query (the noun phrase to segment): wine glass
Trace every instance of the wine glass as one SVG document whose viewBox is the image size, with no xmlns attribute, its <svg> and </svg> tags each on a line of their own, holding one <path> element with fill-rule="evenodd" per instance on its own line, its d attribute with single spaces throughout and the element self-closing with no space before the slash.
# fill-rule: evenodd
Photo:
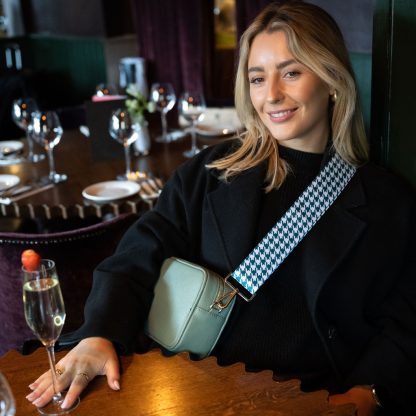
<svg viewBox="0 0 416 416">
<path fill-rule="evenodd" d="M 0 416 L 15 416 L 15 401 L 12 392 L 8 383 L 6 379 L 2 373 L 0 373 Z"/>
<path fill-rule="evenodd" d="M 59 144 L 63 133 L 63 130 L 58 115 L 53 111 L 36 111 L 32 113 L 30 123 L 33 137 L 39 144 L 43 146 L 47 153 L 49 164 L 49 173 L 48 177 L 42 179 L 43 182 L 52 183 L 59 183 L 67 180 L 67 174 L 58 174 L 55 169 L 55 162 L 53 154 L 54 147 Z"/>
<path fill-rule="evenodd" d="M 156 109 L 161 112 L 162 135 L 157 137 L 155 140 L 162 143 L 168 143 L 173 141 L 173 136 L 168 134 L 166 114 L 172 109 L 176 102 L 176 96 L 172 86 L 170 83 L 154 83 L 151 87 L 150 97 L 151 101 L 155 104 Z"/>
<path fill-rule="evenodd" d="M 182 116 L 188 121 L 192 123 L 191 131 L 192 139 L 192 145 L 191 149 L 183 153 L 184 156 L 190 158 L 196 155 L 201 150 L 197 147 L 196 134 L 196 127 L 198 122 L 204 118 L 204 113 L 206 106 L 204 97 L 202 93 L 194 92 L 184 92 L 181 96 L 179 102 L 179 111 Z"/>
<path fill-rule="evenodd" d="M 34 151 L 32 132 L 30 127 L 30 123 L 31 117 L 32 112 L 38 110 L 37 104 L 35 100 L 31 98 L 19 98 L 21 99 L 14 100 L 12 104 L 12 118 L 15 124 L 19 127 L 25 131 L 27 140 L 28 148 L 28 153 L 27 160 L 31 162 L 37 163 L 45 158 L 45 154 L 35 154 Z"/>
<path fill-rule="evenodd" d="M 58 391 L 57 386 L 57 374 L 55 366 L 55 358 L 54 345 L 62 330 L 66 316 L 63 299 L 61 291 L 57 272 L 54 261 L 47 259 L 42 259 L 38 269 L 34 271 L 30 271 L 22 267 L 23 277 L 23 296 L 24 312 L 27 324 L 47 350 L 52 379 L 53 388 L 54 394 L 52 400 L 46 406 L 37 409 L 41 414 L 48 415 L 56 415 L 65 414 L 77 407 L 79 403 L 78 398 L 71 409 L 62 409 L 61 406 L 65 396 L 65 392 Z"/>
<path fill-rule="evenodd" d="M 134 124 L 129 114 L 127 109 L 123 108 L 124 109 L 118 109 L 113 112 L 110 118 L 109 127 L 109 135 L 118 142 L 123 145 L 124 149 L 126 168 L 125 174 L 116 176 L 118 180 L 136 180 L 136 174 L 131 171 L 130 145 L 138 139 L 138 135 L 135 129 Z"/>
</svg>

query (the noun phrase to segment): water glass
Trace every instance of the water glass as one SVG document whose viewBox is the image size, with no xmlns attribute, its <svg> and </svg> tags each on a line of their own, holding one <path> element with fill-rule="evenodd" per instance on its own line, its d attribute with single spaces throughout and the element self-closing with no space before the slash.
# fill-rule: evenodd
<svg viewBox="0 0 416 416">
<path fill-rule="evenodd" d="M 43 146 L 48 155 L 49 167 L 49 173 L 48 177 L 43 179 L 43 182 L 54 183 L 59 183 L 67 180 L 67 175 L 57 173 L 55 169 L 55 162 L 53 152 L 54 149 L 60 142 L 63 132 L 61 124 L 57 114 L 53 111 L 48 111 L 44 112 L 40 111 L 36 111 L 32 113 L 31 120 L 31 128 L 33 136 L 36 142 Z"/>
<path fill-rule="evenodd" d="M 131 163 L 130 146 L 138 139 L 138 135 L 132 119 L 129 114 L 128 110 L 125 108 L 118 109 L 113 112 L 110 118 L 109 125 L 109 133 L 112 138 L 123 145 L 125 158 L 126 170 L 124 175 L 118 175 L 117 180 L 136 180 L 136 175 L 131 170 Z"/>
<path fill-rule="evenodd" d="M 168 135 L 168 129 L 166 115 L 174 106 L 176 102 L 176 96 L 173 88 L 170 83 L 155 83 L 151 85 L 150 100 L 154 103 L 157 110 L 161 113 L 162 135 L 157 137 L 155 140 L 162 143 L 168 143 L 173 141 L 172 135 Z"/>
<path fill-rule="evenodd" d="M 31 98 L 19 98 L 21 99 L 14 100 L 12 104 L 12 118 L 15 124 L 23 130 L 24 130 L 26 135 L 28 148 L 28 153 L 27 160 L 31 162 L 36 163 L 44 159 L 46 155 L 42 154 L 38 154 L 34 153 L 34 141 L 32 133 L 31 124 L 30 126 L 32 112 L 37 111 L 38 107 L 36 101 Z"/>
<path fill-rule="evenodd" d="M 15 416 L 15 401 L 10 387 L 7 380 L 4 375 L 0 372 L 0 416 Z"/>
<path fill-rule="evenodd" d="M 202 93 L 194 92 L 184 92 L 181 96 L 179 100 L 179 111 L 182 116 L 188 121 L 192 123 L 191 131 L 192 139 L 192 144 L 191 148 L 183 153 L 184 157 L 190 158 L 196 155 L 200 150 L 197 146 L 196 131 L 196 127 L 198 122 L 204 118 L 204 113 L 206 109 L 206 105 L 204 97 Z"/>
</svg>

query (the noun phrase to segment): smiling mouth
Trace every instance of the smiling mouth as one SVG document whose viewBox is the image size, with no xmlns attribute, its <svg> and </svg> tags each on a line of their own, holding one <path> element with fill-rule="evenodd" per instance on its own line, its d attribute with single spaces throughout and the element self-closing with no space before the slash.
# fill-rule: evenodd
<svg viewBox="0 0 416 416">
<path fill-rule="evenodd" d="M 267 113 L 272 121 L 277 122 L 285 121 L 288 119 L 296 112 L 297 108 L 293 108 L 293 109 L 284 110 L 280 111 L 270 112 Z"/>
</svg>

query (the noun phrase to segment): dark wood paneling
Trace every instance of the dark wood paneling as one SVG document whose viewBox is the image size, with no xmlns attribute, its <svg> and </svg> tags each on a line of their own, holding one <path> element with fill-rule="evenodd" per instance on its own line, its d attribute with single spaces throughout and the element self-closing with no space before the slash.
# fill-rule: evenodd
<svg viewBox="0 0 416 416">
<path fill-rule="evenodd" d="M 414 121 L 416 117 L 416 107 L 413 100 L 416 95 L 416 85 L 411 74 L 416 65 L 416 57 L 414 53 L 416 41 L 416 2 L 409 0 L 378 0 L 374 16 L 373 57 L 372 135 L 371 140 L 374 159 L 394 171 L 402 175 L 416 185 L 416 146 Z"/>
</svg>

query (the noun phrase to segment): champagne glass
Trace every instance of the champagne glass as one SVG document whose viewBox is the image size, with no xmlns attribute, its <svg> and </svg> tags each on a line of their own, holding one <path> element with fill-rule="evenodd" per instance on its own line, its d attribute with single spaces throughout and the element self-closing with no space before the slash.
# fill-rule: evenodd
<svg viewBox="0 0 416 416">
<path fill-rule="evenodd" d="M 138 139 L 138 135 L 134 128 L 134 124 L 129 114 L 127 109 L 123 108 L 124 109 L 118 109 L 113 112 L 110 118 L 109 127 L 109 133 L 112 138 L 123 145 L 124 149 L 126 168 L 125 174 L 116 176 L 118 180 L 136 180 L 136 174 L 131 171 L 130 145 Z"/>
<path fill-rule="evenodd" d="M 196 134 L 196 127 L 198 122 L 204 118 L 204 113 L 206 106 L 204 97 L 202 93 L 194 92 L 184 92 L 181 96 L 179 102 L 179 111 L 182 116 L 188 121 L 192 123 L 191 129 L 192 141 L 192 145 L 190 150 L 184 152 L 183 155 L 188 158 L 195 156 L 201 150 L 197 147 Z"/>
<path fill-rule="evenodd" d="M 14 100 L 12 104 L 12 118 L 15 124 L 19 127 L 25 131 L 27 140 L 28 148 L 28 153 L 27 160 L 31 162 L 37 163 L 45 158 L 45 154 L 34 154 L 34 146 L 31 128 L 30 129 L 30 124 L 31 116 L 32 112 L 38 110 L 37 104 L 35 100 L 31 98 L 19 98 L 21 99 Z"/>
<path fill-rule="evenodd" d="M 38 269 L 34 271 L 29 271 L 22 267 L 23 277 L 23 296 L 24 312 L 27 324 L 47 350 L 52 379 L 53 389 L 54 393 L 53 398 L 46 406 L 38 409 L 39 413 L 46 415 L 56 415 L 65 414 L 77 407 L 79 403 L 78 398 L 71 409 L 62 409 L 61 406 L 65 396 L 65 392 L 60 392 L 57 388 L 57 374 L 55 366 L 55 358 L 54 345 L 62 330 L 66 316 L 63 299 L 61 291 L 57 272 L 54 261 L 47 259 L 42 259 Z"/>
<path fill-rule="evenodd" d="M 53 151 L 56 145 L 58 145 L 62 137 L 63 131 L 58 115 L 53 111 L 34 111 L 31 116 L 31 126 L 33 137 L 39 144 L 43 146 L 48 155 L 49 167 L 49 174 L 47 178 L 43 178 L 42 182 L 53 183 L 59 183 L 67 180 L 67 175 L 57 173 L 55 169 L 55 162 L 53 154 Z"/>
<path fill-rule="evenodd" d="M 0 416 L 15 416 L 15 401 L 11 390 L 7 380 L 1 372 L 0 375 Z"/>
<path fill-rule="evenodd" d="M 173 136 L 168 134 L 168 130 L 167 123 L 166 114 L 172 109 L 176 102 L 176 96 L 172 86 L 170 83 L 154 83 L 151 87 L 150 97 L 151 101 L 155 104 L 156 109 L 161 112 L 162 135 L 157 137 L 155 140 L 162 143 L 168 143 L 173 141 Z"/>
</svg>

